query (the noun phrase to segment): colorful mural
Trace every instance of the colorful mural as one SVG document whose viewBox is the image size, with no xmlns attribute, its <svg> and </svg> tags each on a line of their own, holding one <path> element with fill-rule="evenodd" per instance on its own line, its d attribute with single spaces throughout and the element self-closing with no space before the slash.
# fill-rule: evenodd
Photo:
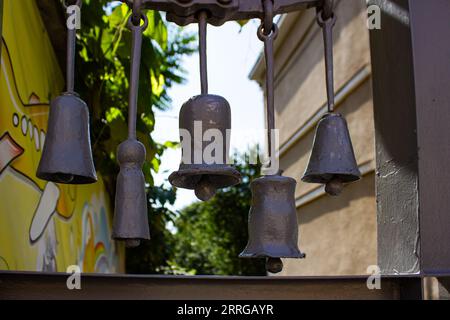
<svg viewBox="0 0 450 320">
<path fill-rule="evenodd" d="M 111 240 L 112 217 L 109 199 L 100 176 L 97 184 L 79 186 L 58 184 L 41 180 L 35 176 L 45 138 L 50 99 L 60 93 L 64 86 L 63 77 L 38 10 L 34 1 L 4 0 L 0 79 L 0 270 L 56 271 L 65 272 L 68 265 L 79 265 L 83 272 L 122 272 L 124 264 L 124 248 Z"/>
</svg>

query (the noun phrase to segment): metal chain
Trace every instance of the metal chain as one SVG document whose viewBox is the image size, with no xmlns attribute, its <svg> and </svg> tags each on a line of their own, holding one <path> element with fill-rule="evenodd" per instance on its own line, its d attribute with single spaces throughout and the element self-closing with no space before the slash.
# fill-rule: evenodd
<svg viewBox="0 0 450 320">
<path fill-rule="evenodd" d="M 272 156 L 272 133 L 275 128 L 275 114 L 274 105 L 275 101 L 274 96 L 274 53 L 273 44 L 278 35 L 278 26 L 273 21 L 273 0 L 262 0 L 264 9 L 264 19 L 262 19 L 261 24 L 258 29 L 257 34 L 258 38 L 264 43 L 265 58 L 266 64 L 266 82 L 267 114 L 268 154 L 270 160 Z"/>
<path fill-rule="evenodd" d="M 134 139 L 136 138 L 137 105 L 138 99 L 139 78 L 140 68 L 141 55 L 142 41 L 142 37 L 143 31 L 147 28 L 148 24 L 148 19 L 146 15 L 141 13 L 141 16 L 138 23 L 136 25 L 133 21 L 133 13 L 130 17 L 128 21 L 128 27 L 132 33 L 132 47 L 130 79 L 129 91 L 129 103 L 128 126 L 128 137 Z M 144 23 L 143 25 L 140 25 L 140 19 L 143 19 Z M 140 12 L 140 8 L 136 9 Z"/>
</svg>

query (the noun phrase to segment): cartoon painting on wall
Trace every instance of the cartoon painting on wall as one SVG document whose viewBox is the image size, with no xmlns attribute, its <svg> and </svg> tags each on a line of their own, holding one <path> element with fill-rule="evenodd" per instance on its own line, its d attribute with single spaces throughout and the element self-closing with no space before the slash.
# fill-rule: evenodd
<svg viewBox="0 0 450 320">
<path fill-rule="evenodd" d="M 64 86 L 62 75 L 38 10 L 34 1 L 18 1 L 6 0 L 4 2 L 0 80 L 0 270 L 55 271 L 65 272 L 68 265 L 79 265 L 83 272 L 123 272 L 124 249 L 111 240 L 111 231 L 112 217 L 109 198 L 104 189 L 101 176 L 96 184 L 82 186 L 58 184 L 38 179 L 35 175 L 45 138 L 50 99 L 60 93 Z"/>
</svg>

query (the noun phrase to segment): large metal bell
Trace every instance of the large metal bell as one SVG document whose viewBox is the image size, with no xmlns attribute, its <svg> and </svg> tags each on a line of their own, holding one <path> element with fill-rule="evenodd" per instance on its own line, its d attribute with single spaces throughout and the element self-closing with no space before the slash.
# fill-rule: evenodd
<svg viewBox="0 0 450 320">
<path fill-rule="evenodd" d="M 344 183 L 352 182 L 360 179 L 361 174 L 357 165 L 351 140 L 346 121 L 340 114 L 331 113 L 327 113 L 319 122 L 317 127 L 312 150 L 308 166 L 301 180 L 308 183 L 314 183 L 325 184 L 325 191 L 331 195 L 338 195 L 342 190 Z"/>
<path fill-rule="evenodd" d="M 180 113 L 179 123 L 181 140 L 188 139 L 190 141 L 182 141 L 182 153 L 183 155 L 179 170 L 170 175 L 169 180 L 172 185 L 180 188 L 191 189 L 195 190 L 196 196 L 201 200 L 205 201 L 213 197 L 218 189 L 238 184 L 241 179 L 239 172 L 227 163 L 229 148 L 227 141 L 227 130 L 231 129 L 231 111 L 228 102 L 222 97 L 216 95 L 204 94 L 193 97 L 182 106 Z M 204 158 L 208 155 L 205 152 L 211 143 L 218 146 L 212 153 L 215 156 L 211 159 Z M 207 141 L 210 139 L 204 137 L 210 134 L 214 135 L 214 141 Z M 221 141 L 217 141 L 217 133 L 222 137 Z"/>
<path fill-rule="evenodd" d="M 280 258 L 303 258 L 306 256 L 298 249 L 298 230 L 297 215 L 295 203 L 295 191 L 296 183 L 295 179 L 278 175 L 270 175 L 256 179 L 251 183 L 252 199 L 252 204 L 249 215 L 248 229 L 249 231 L 249 240 L 247 246 L 240 255 L 241 258 L 267 258 L 267 262 L 266 266 L 267 270 L 273 273 L 277 273 L 281 271 L 283 266 Z"/>
<path fill-rule="evenodd" d="M 97 181 L 91 150 L 89 127 L 89 114 L 87 106 L 84 101 L 80 99 L 76 93 L 64 93 L 51 101 L 48 127 L 42 155 L 36 174 L 38 178 L 58 183 L 75 184 L 84 184 L 93 183 Z"/>
<path fill-rule="evenodd" d="M 147 199 L 145 189 L 145 179 L 142 170 L 142 166 L 144 162 L 146 153 L 144 145 L 135 139 L 128 139 L 120 144 L 118 148 L 117 156 L 120 167 L 120 171 L 117 180 L 115 202 L 115 211 L 112 235 L 114 239 L 126 241 L 127 247 L 135 247 L 139 245 L 141 240 L 149 240 L 150 236 L 148 220 Z"/>
</svg>

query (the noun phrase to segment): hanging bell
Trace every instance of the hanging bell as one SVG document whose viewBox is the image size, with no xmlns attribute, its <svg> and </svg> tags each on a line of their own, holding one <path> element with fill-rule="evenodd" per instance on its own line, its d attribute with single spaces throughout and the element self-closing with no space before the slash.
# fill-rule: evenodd
<svg viewBox="0 0 450 320">
<path fill-rule="evenodd" d="M 298 249 L 298 229 L 297 214 L 295 204 L 295 189 L 296 183 L 295 179 L 278 175 L 270 175 L 256 179 L 251 183 L 252 199 L 252 204 L 249 215 L 248 229 L 249 231 L 249 240 L 245 249 L 240 255 L 241 258 L 267 258 L 266 269 L 273 273 L 277 273 L 281 271 L 283 266 L 280 258 L 303 258 L 306 256 Z"/>
<path fill-rule="evenodd" d="M 325 191 L 329 194 L 334 196 L 339 195 L 343 188 L 344 184 L 355 181 L 360 179 L 361 174 L 357 165 L 351 140 L 346 121 L 340 114 L 330 113 L 326 113 L 319 122 L 316 131 L 312 150 L 308 166 L 301 180 L 308 183 L 314 183 L 325 184 Z"/>
<path fill-rule="evenodd" d="M 146 240 L 150 239 L 147 205 L 147 199 L 145 189 L 145 181 L 142 169 L 146 153 L 145 148 L 142 143 L 134 139 L 128 139 L 120 144 L 118 148 L 117 156 L 120 167 L 120 171 L 117 180 L 115 203 L 115 210 L 112 237 L 117 240 L 125 240 L 127 247 L 137 247 L 142 239 Z"/>
<path fill-rule="evenodd" d="M 50 106 L 50 111 L 47 132 L 42 155 L 36 174 L 38 178 L 58 183 L 75 184 L 84 184 L 93 183 L 97 181 L 91 150 L 89 130 L 89 115 L 87 106 L 83 100 L 81 100 L 77 94 L 72 92 L 67 92 L 53 99 Z"/>
<path fill-rule="evenodd" d="M 239 172 L 227 163 L 229 148 L 227 141 L 227 132 L 231 127 L 231 113 L 229 104 L 224 98 L 216 95 L 206 94 L 202 94 L 192 98 L 183 105 L 180 112 L 179 124 L 182 143 L 182 161 L 178 170 L 169 176 L 169 180 L 172 185 L 176 187 L 195 190 L 195 194 L 200 200 L 207 201 L 215 194 L 217 189 L 235 185 L 239 183 L 241 179 Z M 214 141 L 204 141 L 205 132 L 208 136 L 208 132 L 215 136 Z M 205 151 L 211 151 L 210 145 L 213 143 L 215 147 L 211 154 Z M 184 140 L 189 138 L 189 142 Z"/>
</svg>

